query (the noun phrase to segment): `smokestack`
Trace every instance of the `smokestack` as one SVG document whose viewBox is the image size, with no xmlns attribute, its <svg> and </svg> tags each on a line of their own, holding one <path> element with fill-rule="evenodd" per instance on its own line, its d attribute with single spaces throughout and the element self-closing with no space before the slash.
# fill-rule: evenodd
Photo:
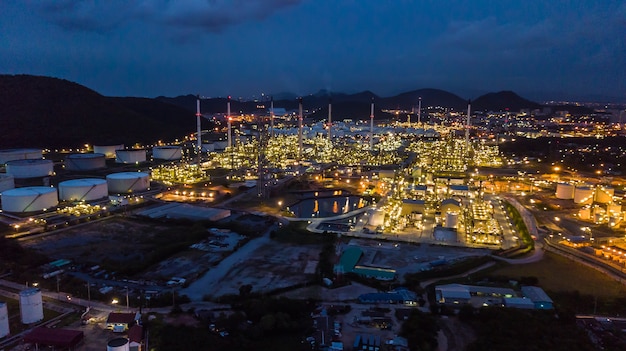
<svg viewBox="0 0 626 351">
<path fill-rule="evenodd" d="M 232 134 L 231 111 L 231 104 L 230 106 L 231 100 L 231 96 L 228 96 L 227 103 L 227 125 L 228 131 L 227 135 L 228 141 L 228 148 L 232 148 L 233 145 Z"/>
<path fill-rule="evenodd" d="M 421 103 L 422 99 L 423 98 L 419 97 L 418 102 L 418 127 L 421 123 Z"/>
<path fill-rule="evenodd" d="M 198 158 L 198 162 L 200 162 L 200 156 L 202 149 L 201 128 L 201 122 L 200 101 L 200 97 L 201 96 L 197 95 L 197 111 L 196 115 L 197 119 L 197 140 Z"/>
<path fill-rule="evenodd" d="M 374 123 L 374 99 L 372 96 L 371 103 L 370 123 L 370 150 L 373 150 L 373 146 L 374 130 L 373 131 Z"/>
<path fill-rule="evenodd" d="M 303 114 L 302 97 L 300 97 L 299 100 L 299 108 L 298 129 L 298 161 L 300 161 L 302 157 L 303 143 Z"/>
<path fill-rule="evenodd" d="M 274 116 L 275 118 L 274 111 L 274 104 L 273 97 L 271 97 L 270 115 L 271 115 L 270 123 L 271 131 L 271 136 L 273 139 L 274 135 Z"/>
<path fill-rule="evenodd" d="M 333 99 L 329 98 L 328 113 L 328 138 L 329 142 L 332 142 L 332 100 Z"/>
<path fill-rule="evenodd" d="M 469 139 L 470 123 L 471 105 L 471 100 L 468 100 L 468 104 L 467 117 L 466 124 L 465 137 L 466 147 L 469 147 Z"/>
</svg>

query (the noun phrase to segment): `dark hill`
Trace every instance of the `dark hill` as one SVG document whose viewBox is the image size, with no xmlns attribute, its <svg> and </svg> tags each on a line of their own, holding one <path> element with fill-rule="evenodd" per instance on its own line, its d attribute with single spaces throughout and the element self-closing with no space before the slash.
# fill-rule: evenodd
<svg viewBox="0 0 626 351">
<path fill-rule="evenodd" d="M 420 89 L 400 94 L 392 97 L 382 98 L 380 103 L 382 107 L 390 109 L 402 109 L 409 110 L 413 107 L 417 108 L 419 98 L 422 97 L 422 107 L 424 108 L 428 106 L 440 106 L 446 108 L 450 108 L 458 110 L 466 108 L 467 104 L 466 100 L 452 93 L 437 89 Z"/>
<path fill-rule="evenodd" d="M 87 143 L 94 144 L 148 142 L 178 138 L 195 130 L 195 116 L 180 108 L 150 99 L 132 98 L 107 98 L 83 86 L 69 81 L 55 78 L 26 75 L 0 75 L 0 122 L 2 133 L 0 147 L 44 147 L 77 146 Z M 181 122 L 190 119 L 189 123 Z"/>
<path fill-rule="evenodd" d="M 523 109 L 532 109 L 541 108 L 540 104 L 531 101 L 523 98 L 511 91 L 501 91 L 496 93 L 489 93 L 481 96 L 472 102 L 472 109 L 480 111 L 503 111 L 508 108 L 511 111 L 517 112 Z"/>
</svg>

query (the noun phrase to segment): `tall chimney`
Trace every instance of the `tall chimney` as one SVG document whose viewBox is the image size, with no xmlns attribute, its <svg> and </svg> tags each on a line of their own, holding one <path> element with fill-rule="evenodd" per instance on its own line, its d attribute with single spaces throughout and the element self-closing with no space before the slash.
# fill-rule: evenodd
<svg viewBox="0 0 626 351">
<path fill-rule="evenodd" d="M 328 141 L 331 142 L 332 142 L 332 100 L 333 99 L 329 98 L 328 113 Z"/>
<path fill-rule="evenodd" d="M 370 123 L 370 140 L 369 144 L 370 150 L 373 150 L 374 129 L 374 99 L 372 96 L 371 103 Z"/>
<path fill-rule="evenodd" d="M 232 148 L 233 146 L 232 133 L 231 110 L 231 104 L 230 106 L 231 100 L 231 96 L 228 96 L 227 103 L 227 125 L 228 131 L 227 135 L 228 141 L 228 148 Z"/>
<path fill-rule="evenodd" d="M 470 124 L 471 104 L 471 100 L 468 100 L 468 106 L 466 123 L 465 138 L 466 147 L 468 148 L 469 146 L 469 134 L 471 125 Z"/>
<path fill-rule="evenodd" d="M 200 156 L 202 149 L 201 127 L 201 122 L 200 101 L 200 97 L 201 96 L 197 95 L 197 110 L 196 114 L 197 120 L 197 144 L 198 160 L 198 164 L 200 161 Z"/>
<path fill-rule="evenodd" d="M 298 161 L 300 161 L 302 157 L 303 143 L 303 114 L 302 97 L 300 97 L 299 100 L 299 107 L 298 128 Z"/>
<path fill-rule="evenodd" d="M 418 104 L 418 127 L 421 123 L 421 105 L 422 99 L 423 98 L 419 97 Z"/>
<path fill-rule="evenodd" d="M 271 117 L 270 120 L 271 136 L 273 139 L 274 135 L 274 116 L 275 118 L 274 111 L 274 104 L 273 97 L 271 97 L 270 116 Z"/>
</svg>

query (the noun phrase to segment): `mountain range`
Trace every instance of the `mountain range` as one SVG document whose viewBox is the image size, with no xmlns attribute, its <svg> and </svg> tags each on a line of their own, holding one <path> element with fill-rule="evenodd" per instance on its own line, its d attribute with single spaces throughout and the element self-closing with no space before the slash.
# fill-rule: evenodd
<svg viewBox="0 0 626 351">
<path fill-rule="evenodd" d="M 86 144 L 147 143 L 159 140 L 172 140 L 195 131 L 196 95 L 186 95 L 175 97 L 140 98 L 134 97 L 106 97 L 86 87 L 66 80 L 48 77 L 27 75 L 0 75 L 0 148 L 17 147 L 68 147 Z M 336 93 L 323 90 L 303 97 L 303 105 L 309 117 L 326 118 L 329 100 L 332 100 L 333 117 L 339 119 L 365 119 L 369 117 L 371 100 L 375 102 L 375 118 L 382 120 L 391 116 L 382 110 L 411 110 L 418 106 L 418 99 L 422 97 L 422 107 L 435 106 L 464 111 L 467 107 L 467 100 L 447 91 L 435 89 L 420 89 L 389 97 L 381 97 L 370 91 L 353 94 Z M 525 99 L 512 92 L 490 93 L 479 97 L 472 102 L 472 110 L 505 110 L 517 111 L 523 108 L 539 108 L 539 104 Z M 266 112 L 270 105 L 268 101 L 243 101 L 233 100 L 231 104 L 232 114 Z M 226 98 L 212 98 L 201 100 L 201 110 L 204 115 L 226 113 Z M 274 100 L 274 106 L 288 110 L 298 110 L 298 101 L 285 92 L 282 96 L 289 98 Z M 209 127 L 209 120 L 203 120 L 203 128 Z"/>
</svg>

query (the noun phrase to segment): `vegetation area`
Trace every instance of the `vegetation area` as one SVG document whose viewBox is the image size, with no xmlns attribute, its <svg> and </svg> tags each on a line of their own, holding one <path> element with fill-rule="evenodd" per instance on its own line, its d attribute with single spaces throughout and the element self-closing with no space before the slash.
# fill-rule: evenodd
<svg viewBox="0 0 626 351">
<path fill-rule="evenodd" d="M 474 278 L 481 279 L 488 279 L 495 281 L 507 282 L 512 279 L 518 281 L 524 277 L 534 277 L 536 285 L 541 286 L 555 302 L 555 307 L 560 310 L 570 310 L 575 313 L 597 313 L 613 315 L 617 314 L 622 315 L 626 314 L 626 287 L 608 276 L 594 269 L 573 261 L 554 253 L 545 252 L 544 257 L 541 261 L 522 265 L 505 265 L 486 273 L 478 273 Z"/>
<path fill-rule="evenodd" d="M 48 258 L 44 255 L 38 253 L 32 250 L 26 249 L 19 245 L 18 241 L 11 239 L 7 239 L 3 236 L 0 236 L 0 273 L 12 273 L 13 280 L 18 281 L 33 281 L 31 278 L 32 270 L 48 262 Z"/>
<path fill-rule="evenodd" d="M 534 241 L 529 232 L 524 222 L 522 217 L 518 211 L 514 206 L 507 202 L 505 204 L 505 209 L 509 218 L 510 218 L 513 224 L 515 231 L 522 242 L 521 249 L 527 252 L 534 248 Z"/>
<path fill-rule="evenodd" d="M 421 312 L 420 310 L 414 309 L 407 320 L 403 324 L 399 335 L 408 339 L 409 347 L 410 351 L 434 351 L 438 349 L 438 344 L 437 335 L 440 329 L 440 328 L 434 316 Z"/>
<path fill-rule="evenodd" d="M 530 351 L 535 350 L 539 351 L 548 350 L 555 351 L 564 350 L 596 350 L 585 333 L 581 333 L 576 324 L 574 315 L 556 314 L 552 311 L 528 310 L 493 307 L 477 309 L 477 310 L 468 305 L 461 309 L 459 316 L 462 321 L 473 326 L 477 336 L 476 340 L 468 346 L 467 351 L 489 350 L 494 351 L 513 351 L 517 350 Z"/>
<path fill-rule="evenodd" d="M 405 286 L 410 287 L 418 285 L 425 280 L 436 278 L 443 278 L 464 273 L 470 270 L 492 261 L 492 258 L 488 256 L 480 256 L 476 257 L 469 257 L 463 260 L 450 265 L 441 266 L 430 270 L 413 273 L 408 273 L 404 275 Z"/>
<path fill-rule="evenodd" d="M 283 298 L 260 297 L 245 300 L 232 306 L 235 312 L 229 314 L 221 313 L 217 316 L 204 321 L 202 327 L 185 327 L 169 325 L 158 319 L 148 322 L 151 339 L 151 348 L 170 351 L 198 349 L 199 344 L 202 350 L 258 350 L 269 349 L 281 351 L 300 350 L 302 346 L 301 341 L 311 326 L 310 314 L 316 306 L 314 302 L 303 303 L 302 301 Z M 229 335 L 220 338 L 219 331 L 228 331 Z"/>
</svg>

